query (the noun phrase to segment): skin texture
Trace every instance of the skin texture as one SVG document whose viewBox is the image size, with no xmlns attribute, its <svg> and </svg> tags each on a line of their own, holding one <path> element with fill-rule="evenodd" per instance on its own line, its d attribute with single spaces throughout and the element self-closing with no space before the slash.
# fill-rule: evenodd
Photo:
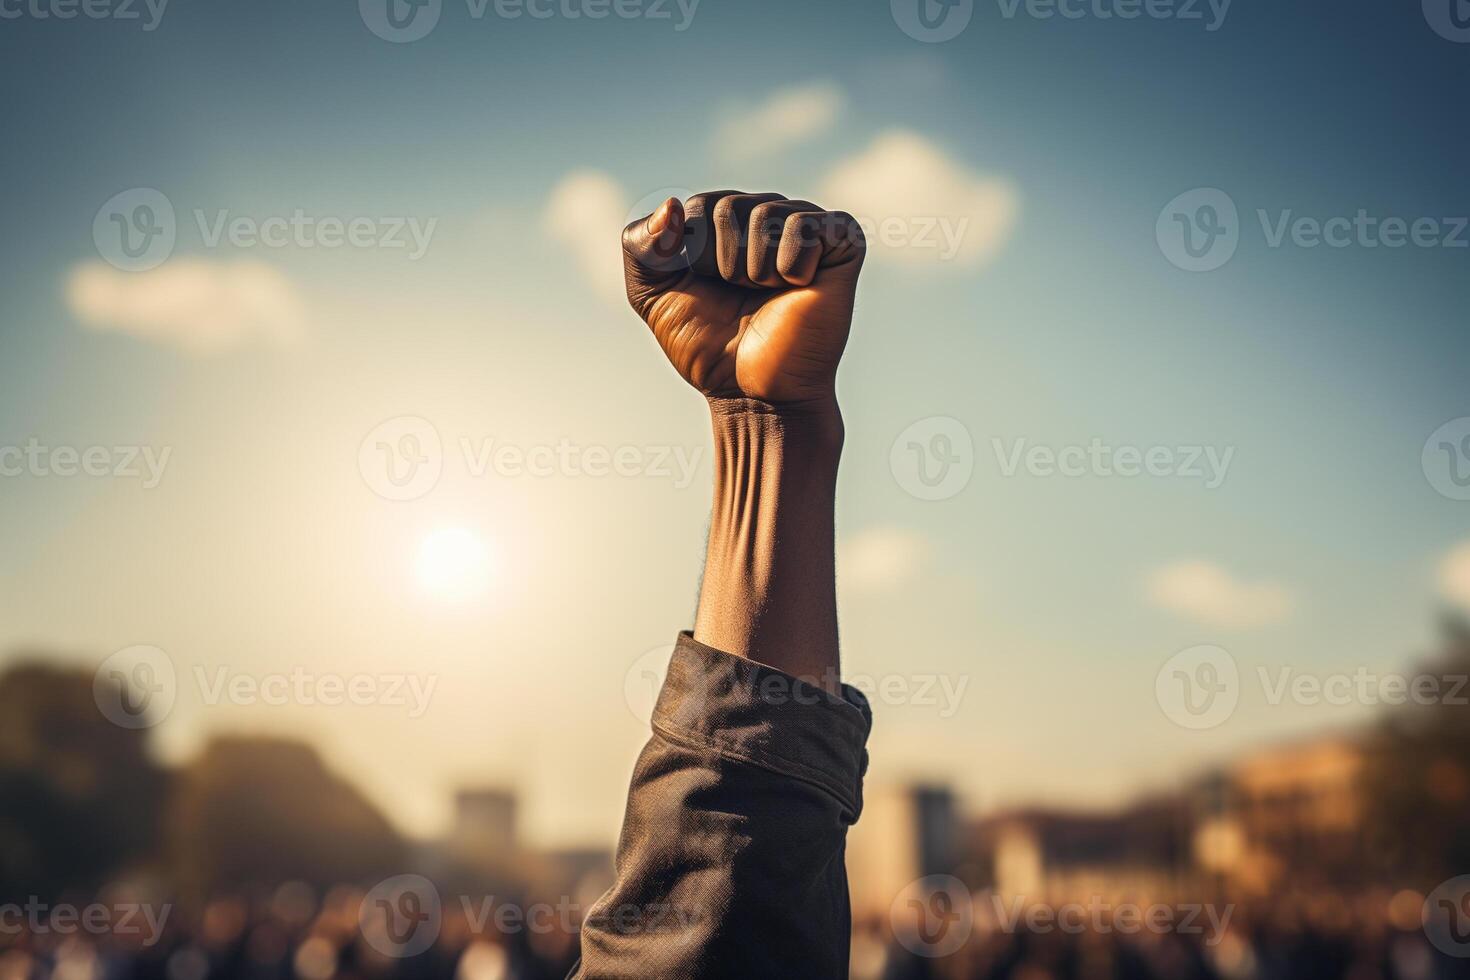
<svg viewBox="0 0 1470 980">
<path fill-rule="evenodd" d="M 839 672 L 834 559 L 833 505 L 844 430 L 835 392 L 835 376 L 849 333 L 866 244 L 852 216 L 776 195 L 718 191 L 693 196 L 684 204 L 673 198 L 623 231 L 626 295 L 680 375 L 709 401 L 715 444 L 715 488 L 708 548 L 694 638 L 736 656 L 743 656 L 837 691 Z"/>
</svg>

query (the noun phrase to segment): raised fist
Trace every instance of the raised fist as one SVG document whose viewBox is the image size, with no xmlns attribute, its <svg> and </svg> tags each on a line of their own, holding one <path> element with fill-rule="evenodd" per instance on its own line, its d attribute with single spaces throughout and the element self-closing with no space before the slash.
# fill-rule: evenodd
<svg viewBox="0 0 1470 980">
<path fill-rule="evenodd" d="M 694 195 L 684 204 L 671 197 L 652 214 L 629 225 L 623 232 L 625 283 L 629 302 L 651 329 L 672 364 L 689 383 L 709 397 L 745 397 L 781 406 L 832 400 L 836 372 L 849 333 L 857 282 L 866 251 L 862 231 L 849 213 L 826 211 L 810 202 L 789 200 L 779 195 L 718 191 Z"/>
</svg>

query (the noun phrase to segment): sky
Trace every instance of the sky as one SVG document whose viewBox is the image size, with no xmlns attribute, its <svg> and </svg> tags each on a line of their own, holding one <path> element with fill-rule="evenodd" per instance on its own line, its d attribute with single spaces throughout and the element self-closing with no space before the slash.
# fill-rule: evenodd
<svg viewBox="0 0 1470 980">
<path fill-rule="evenodd" d="M 1281 696 L 1282 679 L 1402 675 L 1433 645 L 1438 611 L 1470 602 L 1470 351 L 1465 109 L 1470 43 L 1448 4 L 979 0 L 972 3 L 526 0 L 331 3 L 0 0 L 5 230 L 0 252 L 0 665 L 29 656 L 157 681 L 168 688 L 156 744 L 170 761 L 186 760 L 213 734 L 242 731 L 307 738 L 411 835 L 440 833 L 456 787 L 505 783 L 522 793 L 524 836 L 540 846 L 610 843 L 667 645 L 692 622 L 711 478 L 706 414 L 620 297 L 617 231 L 668 195 L 720 188 L 778 192 L 854 213 L 872 243 L 839 390 L 848 432 L 837 506 L 844 667 L 875 696 L 872 781 L 942 780 L 976 810 L 1034 802 L 1105 807 L 1261 745 L 1355 727 L 1376 713 L 1371 697 Z"/>
</svg>

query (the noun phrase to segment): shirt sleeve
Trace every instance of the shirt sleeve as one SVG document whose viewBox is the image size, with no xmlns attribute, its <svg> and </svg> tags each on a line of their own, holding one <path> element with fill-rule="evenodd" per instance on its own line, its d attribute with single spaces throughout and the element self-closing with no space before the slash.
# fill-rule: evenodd
<svg viewBox="0 0 1470 980">
<path fill-rule="evenodd" d="M 844 856 L 847 829 L 860 816 L 871 712 L 861 693 L 845 685 L 841 699 L 783 673 L 705 646 L 684 632 L 677 643 L 652 720 L 653 736 L 642 752 L 633 775 L 617 856 L 615 885 L 588 911 L 581 935 L 582 960 L 569 980 L 700 980 L 799 977 L 803 980 L 847 980 L 851 924 Z"/>
</svg>

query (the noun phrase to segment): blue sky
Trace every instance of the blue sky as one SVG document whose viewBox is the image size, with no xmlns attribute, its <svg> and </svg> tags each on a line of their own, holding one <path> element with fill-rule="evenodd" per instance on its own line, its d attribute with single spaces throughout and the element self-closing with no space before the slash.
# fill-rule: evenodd
<svg viewBox="0 0 1470 980">
<path fill-rule="evenodd" d="M 0 478 L 0 643 L 88 665 L 135 643 L 166 650 L 180 677 L 178 701 L 157 732 L 164 750 L 182 759 L 213 731 L 262 729 L 308 737 L 414 832 L 432 833 L 456 784 L 508 780 L 524 789 L 534 833 L 547 841 L 602 840 L 614 825 L 642 726 L 625 701 L 630 669 L 690 622 L 707 506 L 708 456 L 692 478 L 475 473 L 460 444 L 702 450 L 702 411 L 616 296 L 616 231 L 636 202 L 669 188 L 775 190 L 891 224 L 893 243 L 874 248 L 840 385 L 849 434 L 839 500 L 845 657 L 854 674 L 967 685 L 953 713 L 915 700 L 880 707 L 874 778 L 941 777 L 981 807 L 1034 798 L 1106 803 L 1257 743 L 1355 724 L 1370 707 L 1267 703 L 1256 671 L 1398 671 L 1431 642 L 1434 610 L 1469 593 L 1456 549 L 1470 537 L 1470 503 L 1437 492 L 1420 458 L 1431 432 L 1469 414 L 1466 248 L 1464 157 L 1470 46 L 1434 30 L 1434 5 L 1235 3 L 1200 17 L 1119 17 L 1115 0 L 1046 18 L 990 0 L 952 40 L 929 44 L 906 35 L 889 3 L 701 2 L 691 10 L 629 1 L 630 17 L 504 16 L 445 0 L 433 31 L 408 44 L 376 37 L 355 4 L 169 2 L 156 20 L 39 17 L 31 0 L 0 18 L 6 229 L 0 244 L 0 444 L 169 448 L 161 481 L 22 474 Z M 208 704 L 194 672 L 268 676 L 297 668 L 435 676 L 434 702 L 420 718 L 388 705 Z M 1015 447 L 1059 449 L 1103 446 L 1232 452 L 1220 486 L 1190 476 L 1004 475 Z M 1218 728 L 1183 732 L 1155 702 L 1155 676 L 1171 655 L 1204 643 L 1228 649 L 1245 678 L 1238 711 Z M 360 444 L 384 419 L 425 418 L 445 445 L 442 479 L 414 500 L 384 500 L 360 470 Z M 155 269 L 117 270 L 92 234 L 104 203 L 135 188 L 157 189 L 175 211 L 176 245 Z M 1169 202 L 1200 188 L 1219 189 L 1236 209 L 1234 256 L 1209 272 L 1181 270 L 1157 230 Z M 971 441 L 969 484 L 941 500 L 921 500 L 891 454 L 899 434 L 957 420 Z M 424 591 L 424 544 L 445 528 L 469 528 L 490 584 L 468 603 Z M 1271 237 L 1282 222 L 1356 217 L 1432 220 L 1433 246 L 1386 247 L 1354 230 L 1341 248 Z M 310 221 L 367 219 L 373 245 L 261 244 L 248 231 L 299 212 Z M 399 221 L 431 231 L 424 251 L 380 246 Z M 247 232 L 208 241 L 222 214 Z M 957 236 L 950 256 L 927 240 L 944 229 Z"/>
</svg>

